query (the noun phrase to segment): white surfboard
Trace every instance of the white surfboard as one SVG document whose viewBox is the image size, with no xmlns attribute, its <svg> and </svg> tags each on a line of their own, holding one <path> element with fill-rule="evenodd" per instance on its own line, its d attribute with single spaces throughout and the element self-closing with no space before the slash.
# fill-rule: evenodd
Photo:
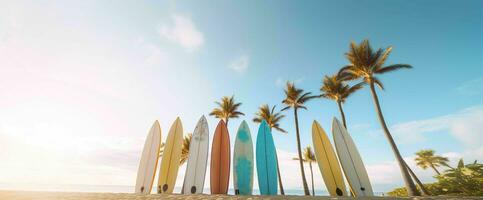
<svg viewBox="0 0 483 200">
<path fill-rule="evenodd" d="M 358 151 L 352 139 L 349 135 L 347 131 L 340 121 L 335 118 L 334 117 L 332 125 L 332 131 L 335 145 L 339 160 L 347 180 L 350 186 L 351 190 L 356 197 L 367 196 L 374 196 L 373 192 L 368 175 L 362 160 Z"/>
<path fill-rule="evenodd" d="M 156 120 L 152 126 L 150 130 L 146 139 L 144 147 L 140 161 L 136 182 L 135 189 L 135 193 L 139 193 L 150 194 L 155 176 L 159 155 L 161 140 L 161 129 L 158 121 Z"/>
<path fill-rule="evenodd" d="M 183 194 L 201 194 L 203 191 L 207 165 L 208 156 L 209 148 L 209 130 L 207 120 L 203 115 L 198 122 L 193 133 L 192 139 L 190 145 L 190 149 L 187 162 L 187 166 L 185 176 L 183 187 Z"/>
</svg>

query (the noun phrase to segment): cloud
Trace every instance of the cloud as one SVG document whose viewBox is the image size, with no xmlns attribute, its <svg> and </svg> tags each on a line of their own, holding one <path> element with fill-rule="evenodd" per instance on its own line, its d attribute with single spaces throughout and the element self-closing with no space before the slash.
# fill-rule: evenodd
<svg viewBox="0 0 483 200">
<path fill-rule="evenodd" d="M 227 66 L 231 69 L 239 73 L 242 73 L 246 71 L 249 65 L 250 58 L 248 56 L 244 55 L 241 56 L 230 62 L 231 63 Z"/>
<path fill-rule="evenodd" d="M 204 42 L 204 36 L 202 32 L 198 30 L 193 22 L 190 17 L 177 14 L 171 15 L 172 23 L 170 24 L 164 24 L 160 27 L 159 32 L 161 36 L 171 41 L 180 45 L 188 51 L 190 52 L 200 48 Z"/>
<path fill-rule="evenodd" d="M 146 63 L 149 65 L 162 65 L 167 66 L 169 62 L 169 57 L 166 53 L 156 46 L 152 45 L 147 45 L 146 48 L 147 48 L 149 52 L 149 56 L 146 59 Z"/>
<path fill-rule="evenodd" d="M 5 128 L 0 130 L 0 144 L 2 147 L 0 169 L 0 180 L 9 180 L 13 184 L 55 184 L 59 185 L 66 184 L 113 185 L 131 185 L 134 180 L 140 153 L 143 142 L 142 138 L 106 136 L 89 136 L 65 134 L 50 135 L 24 135 L 7 131 Z"/>
<path fill-rule="evenodd" d="M 461 94 L 471 96 L 479 95 L 479 94 L 483 93 L 483 78 L 477 78 L 479 79 L 475 79 L 467 81 L 462 84 L 456 88 L 457 92 L 458 92 Z"/>
<path fill-rule="evenodd" d="M 275 81 L 275 85 L 281 87 L 285 87 L 285 86 L 288 81 L 292 82 L 296 84 L 301 83 L 304 79 L 305 78 L 300 78 L 293 80 L 284 79 L 283 77 L 277 77 L 277 79 Z"/>
<path fill-rule="evenodd" d="M 411 121 L 397 124 L 391 127 L 392 132 L 399 141 L 404 142 L 423 141 L 426 139 L 424 134 L 439 132 L 448 132 L 458 140 L 469 146 L 481 146 L 483 143 L 483 107 L 479 106 L 464 109 L 456 113 L 441 116 L 427 119 Z"/>
</svg>

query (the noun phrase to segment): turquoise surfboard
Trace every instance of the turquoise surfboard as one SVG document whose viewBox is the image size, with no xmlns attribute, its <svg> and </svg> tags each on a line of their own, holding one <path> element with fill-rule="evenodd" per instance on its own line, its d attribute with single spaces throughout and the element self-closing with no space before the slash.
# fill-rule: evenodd
<svg viewBox="0 0 483 200">
<path fill-rule="evenodd" d="M 276 151 L 273 139 L 270 128 L 265 120 L 263 120 L 259 127 L 256 144 L 256 155 L 258 179 L 259 189 L 261 195 L 277 195 L 277 187 L 278 181 L 277 172 Z"/>
<path fill-rule="evenodd" d="M 239 126 L 235 141 L 233 160 L 233 168 L 234 186 L 235 194 L 240 195 L 252 195 L 253 188 L 254 165 L 253 144 L 249 128 L 247 122 L 243 121 Z"/>
</svg>

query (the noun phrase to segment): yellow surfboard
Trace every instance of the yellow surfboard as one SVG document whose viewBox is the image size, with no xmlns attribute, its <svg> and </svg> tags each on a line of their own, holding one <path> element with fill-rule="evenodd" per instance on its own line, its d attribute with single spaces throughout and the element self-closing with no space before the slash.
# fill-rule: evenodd
<svg viewBox="0 0 483 200">
<path fill-rule="evenodd" d="M 342 173 L 338 159 L 328 137 L 323 129 L 318 122 L 314 120 L 312 127 L 312 138 L 314 146 L 316 158 L 318 163 L 319 168 L 323 178 L 328 191 L 331 196 L 347 196 L 346 188 L 344 182 Z"/>
<path fill-rule="evenodd" d="M 160 167 L 158 183 L 157 192 L 160 193 L 171 194 L 173 191 L 177 177 L 180 159 L 182 150 L 183 134 L 183 129 L 181 121 L 178 117 L 170 128 L 166 141 L 163 153 Z"/>
</svg>

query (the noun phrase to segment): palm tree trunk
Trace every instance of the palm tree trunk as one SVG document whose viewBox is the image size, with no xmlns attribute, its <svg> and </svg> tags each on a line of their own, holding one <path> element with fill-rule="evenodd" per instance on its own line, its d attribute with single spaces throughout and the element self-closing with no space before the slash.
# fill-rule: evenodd
<svg viewBox="0 0 483 200">
<path fill-rule="evenodd" d="M 414 180 L 415 180 L 419 187 L 423 196 L 429 196 L 430 194 L 429 192 L 424 185 L 419 179 L 416 175 L 407 164 L 408 163 L 404 162 L 405 165 L 410 174 Z"/>
<path fill-rule="evenodd" d="M 311 177 L 312 191 L 312 195 L 315 196 L 314 183 L 313 172 L 312 168 L 312 164 L 311 163 L 313 162 L 309 162 L 309 166 L 311 171 Z"/>
<path fill-rule="evenodd" d="M 305 195 L 310 195 L 310 194 L 307 183 L 305 173 L 303 162 L 301 146 L 299 128 L 298 121 L 298 117 L 297 108 L 294 108 L 294 114 L 296 130 L 297 147 L 298 153 L 299 161 L 301 172 L 302 179 L 304 191 Z"/>
<path fill-rule="evenodd" d="M 226 122 L 225 124 L 227 128 L 228 127 L 228 123 L 229 119 L 227 117 L 225 121 Z"/>
<path fill-rule="evenodd" d="M 279 182 L 280 193 L 281 195 L 285 195 L 285 194 L 281 178 L 280 169 L 279 164 L 278 155 L 276 155 L 277 167 L 278 182 Z"/>
<path fill-rule="evenodd" d="M 441 174 L 434 165 L 431 164 L 431 168 L 438 174 L 436 175 L 441 175 Z"/>
<path fill-rule="evenodd" d="M 344 112 L 342 107 L 342 103 L 338 100 L 337 101 L 338 107 L 341 114 L 342 121 L 345 128 L 347 129 L 346 121 Z"/>
<path fill-rule="evenodd" d="M 417 189 L 414 183 L 409 174 L 403 159 L 397 147 L 393 138 L 388 129 L 380 107 L 380 104 L 375 90 L 374 83 L 375 82 L 370 82 L 370 88 L 374 102 L 376 107 L 376 111 L 380 122 L 386 137 L 390 144 L 394 153 L 402 174 L 406 187 L 409 196 L 419 196 L 421 195 Z"/>
</svg>

